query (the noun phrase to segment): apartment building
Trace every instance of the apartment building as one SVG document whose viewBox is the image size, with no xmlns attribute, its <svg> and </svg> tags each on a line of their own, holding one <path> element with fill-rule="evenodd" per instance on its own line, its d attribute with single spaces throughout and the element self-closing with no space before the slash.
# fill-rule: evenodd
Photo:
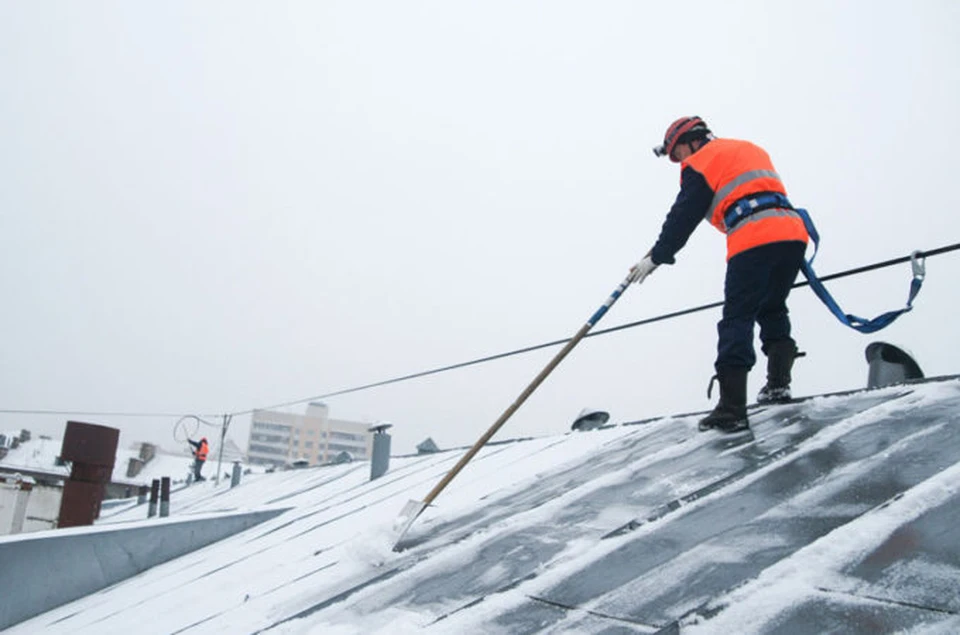
<svg viewBox="0 0 960 635">
<path fill-rule="evenodd" d="M 248 447 L 248 459 L 252 464 L 286 465 L 298 461 L 305 461 L 312 466 L 330 462 L 346 451 L 353 459 L 366 460 L 370 458 L 373 434 L 369 431 L 370 424 L 330 418 L 327 404 L 315 402 L 309 404 L 304 415 L 266 410 L 253 411 Z"/>
</svg>

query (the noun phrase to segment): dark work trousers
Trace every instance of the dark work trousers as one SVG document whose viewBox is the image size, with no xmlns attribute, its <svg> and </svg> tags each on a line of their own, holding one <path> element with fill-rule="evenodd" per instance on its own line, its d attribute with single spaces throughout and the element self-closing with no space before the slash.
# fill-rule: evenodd
<svg viewBox="0 0 960 635">
<path fill-rule="evenodd" d="M 196 457 L 194 465 L 194 476 L 195 480 L 202 480 L 201 471 L 203 467 L 205 461 Z"/>
<path fill-rule="evenodd" d="M 791 329 L 786 300 L 804 259 L 806 244 L 798 241 L 771 243 L 753 248 L 732 257 L 727 264 L 722 318 L 718 325 L 718 353 L 715 367 L 741 367 L 752 368 L 756 361 L 753 343 L 755 322 L 759 324 L 761 343 L 791 338 Z"/>
</svg>

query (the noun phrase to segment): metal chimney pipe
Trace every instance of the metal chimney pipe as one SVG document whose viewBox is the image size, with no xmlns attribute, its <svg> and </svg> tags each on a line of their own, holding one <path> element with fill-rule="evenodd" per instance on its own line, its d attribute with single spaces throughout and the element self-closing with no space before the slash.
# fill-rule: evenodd
<svg viewBox="0 0 960 635">
<path fill-rule="evenodd" d="M 170 493 L 170 477 L 162 477 L 161 480 L 160 507 L 160 516 L 161 518 L 169 516 Z"/>
<path fill-rule="evenodd" d="M 370 480 L 374 480 L 380 477 L 388 471 L 390 454 L 391 436 L 385 432 L 392 424 L 380 424 L 369 428 L 373 432 L 371 462 L 371 473 Z"/>
<path fill-rule="evenodd" d="M 235 461 L 233 464 L 231 478 L 231 483 L 230 487 L 233 488 L 239 485 L 241 481 L 241 476 L 242 470 L 241 465 L 239 461 Z"/>
<path fill-rule="evenodd" d="M 159 497 L 160 481 L 157 479 L 153 479 L 151 484 L 150 495 L 148 510 L 148 518 L 156 517 Z"/>
</svg>

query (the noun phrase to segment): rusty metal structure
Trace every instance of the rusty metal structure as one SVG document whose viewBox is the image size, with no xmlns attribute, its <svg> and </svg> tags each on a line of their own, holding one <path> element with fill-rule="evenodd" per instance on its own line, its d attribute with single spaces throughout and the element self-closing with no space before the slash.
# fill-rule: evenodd
<svg viewBox="0 0 960 635">
<path fill-rule="evenodd" d="M 61 452 L 61 459 L 71 462 L 71 474 L 65 482 L 59 515 L 58 528 L 66 527 L 92 525 L 94 520 L 98 517 L 106 486 L 110 481 L 115 462 L 120 430 L 100 425 L 73 421 L 67 421 Z"/>
</svg>

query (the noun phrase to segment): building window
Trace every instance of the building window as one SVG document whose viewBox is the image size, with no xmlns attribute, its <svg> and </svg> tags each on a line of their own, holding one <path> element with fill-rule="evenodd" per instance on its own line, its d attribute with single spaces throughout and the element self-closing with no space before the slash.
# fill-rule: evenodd
<svg viewBox="0 0 960 635">
<path fill-rule="evenodd" d="M 345 451 L 355 454 L 365 454 L 365 447 L 361 447 L 354 445 L 350 445 L 335 443 L 330 443 L 328 447 L 330 451 L 334 452 Z"/>
<path fill-rule="evenodd" d="M 249 449 L 250 453 L 266 454 L 275 455 L 280 455 L 285 456 L 287 452 L 283 449 L 273 447 L 254 444 L 251 444 Z"/>
<path fill-rule="evenodd" d="M 346 433 L 340 432 L 331 432 L 331 438 L 342 440 L 355 441 L 364 441 L 364 435 Z"/>
<path fill-rule="evenodd" d="M 265 422 L 260 422 L 254 421 L 251 428 L 258 430 L 269 430 L 274 431 L 285 432 L 289 433 L 291 429 L 291 426 L 287 425 L 267 423 Z"/>
<path fill-rule="evenodd" d="M 271 434 L 251 434 L 251 441 L 257 441 L 265 443 L 279 443 L 286 444 L 289 440 L 288 436 Z"/>
</svg>

